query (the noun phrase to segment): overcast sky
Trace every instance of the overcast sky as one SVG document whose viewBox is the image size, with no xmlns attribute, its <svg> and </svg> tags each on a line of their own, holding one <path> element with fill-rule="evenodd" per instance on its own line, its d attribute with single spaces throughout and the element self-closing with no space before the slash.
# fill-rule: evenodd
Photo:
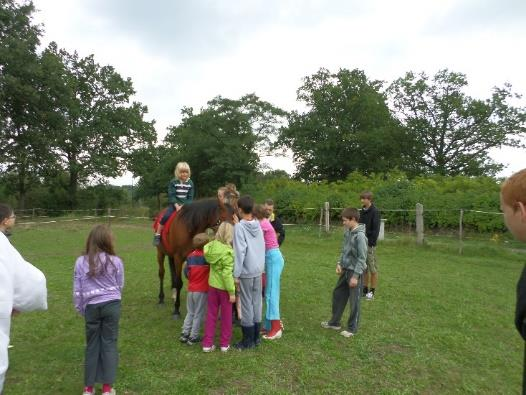
<svg viewBox="0 0 526 395">
<path fill-rule="evenodd" d="M 179 124 L 181 109 L 185 106 L 201 109 L 212 98 L 218 95 L 235 99 L 253 91 L 261 98 L 287 110 L 299 108 L 296 98 L 296 91 L 305 76 L 315 73 L 321 66 L 335 72 L 340 68 L 362 68 L 370 78 L 389 82 L 409 71 L 424 71 L 431 75 L 444 68 L 467 74 L 469 84 L 469 95 L 479 98 L 488 98 L 493 87 L 509 82 L 517 93 L 526 94 L 526 57 L 524 50 L 526 39 L 526 0 L 303 0 L 183 0 L 72 0 L 65 2 L 53 0 L 33 0 L 37 10 L 35 22 L 44 24 L 43 45 L 53 41 L 69 51 L 77 50 L 82 57 L 93 53 L 99 64 L 112 64 L 121 75 L 132 78 L 138 100 L 149 107 L 149 117 L 155 120 L 160 140 L 165 136 L 167 126 Z M 526 150 L 503 149 L 492 153 L 493 158 L 509 166 L 501 175 L 507 175 L 526 166 Z M 277 159 L 271 163 L 272 168 L 293 169 L 290 159 Z M 129 174 L 117 182 L 131 183 Z M 518 104 L 526 107 L 525 97 Z"/>
</svg>

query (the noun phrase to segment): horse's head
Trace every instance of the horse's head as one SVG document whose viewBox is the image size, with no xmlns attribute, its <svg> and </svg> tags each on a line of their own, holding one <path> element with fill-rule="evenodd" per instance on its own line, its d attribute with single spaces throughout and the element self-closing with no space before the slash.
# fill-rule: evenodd
<svg viewBox="0 0 526 395">
<path fill-rule="evenodd" d="M 226 221 L 232 223 L 233 223 L 233 219 L 234 215 L 235 212 L 233 207 L 229 204 L 222 201 L 218 200 L 218 216 L 216 222 L 215 222 L 213 227 L 214 229 L 218 227 L 220 223 Z"/>
</svg>

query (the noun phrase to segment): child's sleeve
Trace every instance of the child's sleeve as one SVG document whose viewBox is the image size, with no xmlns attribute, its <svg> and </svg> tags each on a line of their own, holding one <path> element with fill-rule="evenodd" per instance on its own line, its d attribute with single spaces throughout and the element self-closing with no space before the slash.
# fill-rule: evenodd
<svg viewBox="0 0 526 395">
<path fill-rule="evenodd" d="M 193 201 L 195 193 L 195 190 L 194 185 L 192 180 L 189 180 L 190 188 L 187 195 L 185 203 L 190 203 Z"/>
<path fill-rule="evenodd" d="M 176 184 L 174 180 L 173 180 L 169 182 L 168 189 L 168 199 L 170 204 L 174 204 L 177 202 L 177 198 L 176 194 L 177 192 L 176 188 Z"/>
<path fill-rule="evenodd" d="M 236 224 L 234 228 L 234 238 L 233 242 L 234 248 L 234 263 L 233 278 L 239 278 L 241 274 L 245 257 L 246 256 L 247 244 L 243 234 L 243 230 L 241 229 L 241 225 Z"/>
<path fill-rule="evenodd" d="M 358 278 L 359 275 L 363 274 L 366 267 L 366 263 L 368 247 L 367 237 L 362 233 L 358 234 L 357 257 L 357 262 L 354 270 L 353 277 Z"/>
<path fill-rule="evenodd" d="M 525 267 L 517 285 L 517 295 L 515 315 L 515 325 L 522 338 L 526 340 L 526 267 Z"/>
<path fill-rule="evenodd" d="M 188 264 L 186 263 L 184 266 L 184 267 L 183 271 L 185 276 L 187 280 L 189 280 L 190 274 L 190 268 Z"/>
<path fill-rule="evenodd" d="M 222 260 L 221 274 L 226 291 L 231 295 L 235 295 L 235 286 L 233 274 L 234 258 L 234 254 L 231 249 L 224 257 Z"/>
<path fill-rule="evenodd" d="M 80 314 L 84 315 L 83 306 L 82 288 L 81 283 L 81 276 L 79 270 L 79 261 L 77 260 L 74 270 L 73 291 L 73 299 L 75 308 Z"/>
<path fill-rule="evenodd" d="M 122 290 L 124 286 L 124 266 L 123 262 L 119 257 L 119 263 L 120 263 L 118 272 L 117 273 L 117 283 L 120 289 Z"/>
</svg>

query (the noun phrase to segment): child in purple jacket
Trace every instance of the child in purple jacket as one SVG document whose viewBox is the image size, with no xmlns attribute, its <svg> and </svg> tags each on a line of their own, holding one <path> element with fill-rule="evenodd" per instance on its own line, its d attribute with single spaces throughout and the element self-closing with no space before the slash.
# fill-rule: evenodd
<svg viewBox="0 0 526 395">
<path fill-rule="evenodd" d="M 95 395 L 94 386 L 97 382 L 103 384 L 102 395 L 111 395 L 116 393 L 112 387 L 115 380 L 118 364 L 117 338 L 118 334 L 121 303 L 121 294 L 124 283 L 124 271 L 122 259 L 115 255 L 113 243 L 113 236 L 109 228 L 104 225 L 98 225 L 93 228 L 88 237 L 83 255 L 77 258 L 75 266 L 73 291 L 75 308 L 85 319 L 86 342 L 85 357 L 85 385 L 83 395 Z"/>
</svg>

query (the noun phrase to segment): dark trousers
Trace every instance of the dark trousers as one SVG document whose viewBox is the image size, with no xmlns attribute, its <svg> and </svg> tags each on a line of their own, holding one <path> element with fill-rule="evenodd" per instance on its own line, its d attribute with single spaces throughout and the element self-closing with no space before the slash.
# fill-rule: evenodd
<svg viewBox="0 0 526 395">
<path fill-rule="evenodd" d="M 350 315 L 347 324 L 347 330 L 353 333 L 357 333 L 360 316 L 360 299 L 362 290 L 363 280 L 361 274 L 358 278 L 358 283 L 356 287 L 352 288 L 349 287 L 349 282 L 354 272 L 350 270 L 343 270 L 343 274 L 339 277 L 333 292 L 332 305 L 332 317 L 329 323 L 332 325 L 339 325 L 347 303 L 350 305 Z"/>
<path fill-rule="evenodd" d="M 85 313 L 86 346 L 85 355 L 85 386 L 93 386 L 95 383 L 114 384 L 118 365 L 118 356 L 117 343 L 121 304 L 120 300 L 114 300 L 112 301 L 91 305 L 87 305 Z"/>
</svg>

